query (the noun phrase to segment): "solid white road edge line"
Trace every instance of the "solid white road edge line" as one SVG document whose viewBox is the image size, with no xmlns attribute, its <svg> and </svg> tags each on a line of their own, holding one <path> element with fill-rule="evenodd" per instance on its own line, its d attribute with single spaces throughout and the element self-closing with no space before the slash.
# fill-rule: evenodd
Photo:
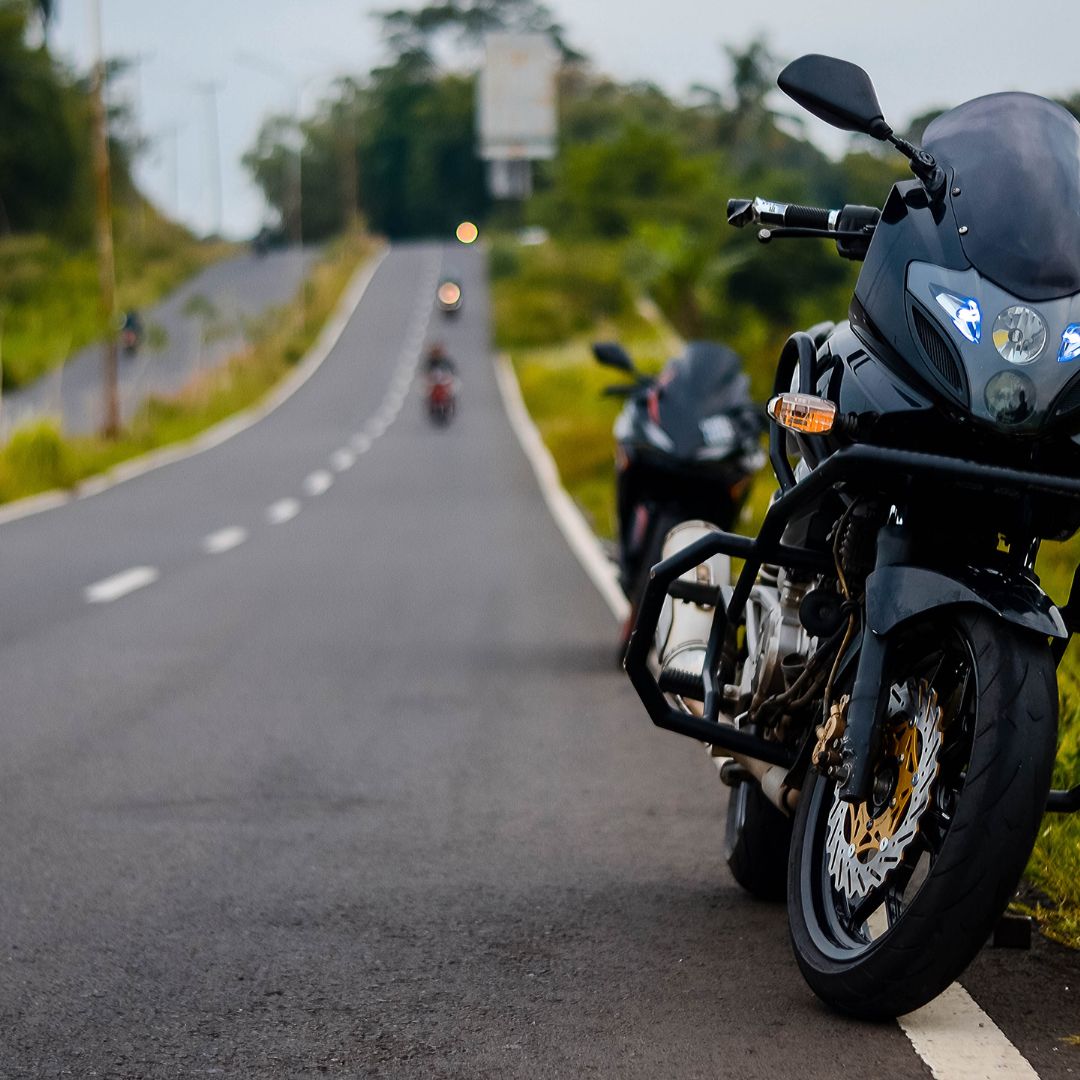
<svg viewBox="0 0 1080 1080">
<path fill-rule="evenodd" d="M 331 473 L 325 470 L 317 470 L 307 476 L 304 480 L 302 485 L 306 494 L 313 497 L 320 495 L 327 491 L 333 483 L 333 477 Z"/>
<path fill-rule="evenodd" d="M 244 528 L 237 526 L 229 526 L 216 531 L 203 538 L 202 545 L 203 550 L 209 554 L 220 554 L 228 551 L 245 542 L 248 538 L 248 531 Z"/>
<path fill-rule="evenodd" d="M 279 500 L 267 507 L 266 514 L 267 519 L 270 524 L 281 524 L 287 522 L 297 516 L 301 509 L 301 504 L 298 499 L 288 497 Z"/>
<path fill-rule="evenodd" d="M 932 1002 L 916 1012 L 900 1018 L 898 1022 L 918 1054 L 928 1064 L 936 1080 L 1038 1080 L 1038 1074 L 1015 1046 L 981 1009 L 961 985 L 954 983 Z"/>
<path fill-rule="evenodd" d="M 389 250 L 389 246 L 385 246 L 360 267 L 313 346 L 292 372 L 262 401 L 208 429 L 190 440 L 157 450 L 120 464 L 100 476 L 89 478 L 72 494 L 61 491 L 48 492 L 18 501 L 0 509 L 0 525 L 66 505 L 75 500 L 91 496 L 151 471 L 196 455 L 217 446 L 250 427 L 281 405 L 313 375 L 334 348 Z"/>
<path fill-rule="evenodd" d="M 928 1065 L 937 1080 L 1038 1080 L 1037 1073 L 991 1019 L 959 984 L 954 984 L 933 1002 L 898 1021 L 919 1057 Z M 503 354 L 494 358 L 496 379 L 510 423 L 532 467 L 544 499 L 567 542 L 618 620 L 628 617 L 629 605 L 618 586 L 615 570 L 578 508 L 561 484 L 557 467 L 524 403 L 512 365 Z"/>
<path fill-rule="evenodd" d="M 158 580 L 159 572 L 155 567 L 145 566 L 137 566 L 108 577 L 84 588 L 83 595 L 87 603 L 109 603 L 138 589 L 149 585 Z"/>
<path fill-rule="evenodd" d="M 616 571 L 580 511 L 562 485 L 555 462 L 525 406 L 518 383 L 510 362 L 505 356 L 497 355 L 494 360 L 496 380 L 510 424 L 533 470 L 545 502 L 568 544 L 618 621 L 628 618 L 629 605 L 618 584 Z"/>
</svg>

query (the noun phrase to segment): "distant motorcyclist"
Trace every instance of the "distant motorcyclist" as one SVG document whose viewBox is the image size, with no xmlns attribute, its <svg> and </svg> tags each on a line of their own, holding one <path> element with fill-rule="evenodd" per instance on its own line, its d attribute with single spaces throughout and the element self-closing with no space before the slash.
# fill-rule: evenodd
<svg viewBox="0 0 1080 1080">
<path fill-rule="evenodd" d="M 121 342 L 124 353 L 128 356 L 133 356 L 141 343 L 143 334 L 143 326 L 138 312 L 132 308 L 124 313 L 121 324 Z"/>
<path fill-rule="evenodd" d="M 423 364 L 427 385 L 427 406 L 429 415 L 432 421 L 440 425 L 447 424 L 456 410 L 458 382 L 455 365 L 441 343 L 435 343 L 429 349 Z"/>
<path fill-rule="evenodd" d="M 424 362 L 424 369 L 429 381 L 434 381 L 442 377 L 456 378 L 457 372 L 455 364 L 449 356 L 442 342 L 436 342 L 430 346 Z"/>
</svg>

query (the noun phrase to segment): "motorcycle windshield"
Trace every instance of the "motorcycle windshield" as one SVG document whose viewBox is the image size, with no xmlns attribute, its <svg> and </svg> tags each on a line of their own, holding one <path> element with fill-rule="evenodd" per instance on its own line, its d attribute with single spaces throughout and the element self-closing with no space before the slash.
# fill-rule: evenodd
<svg viewBox="0 0 1080 1080">
<path fill-rule="evenodd" d="M 924 144 L 950 175 L 950 198 L 965 255 L 977 271 L 1017 297 L 1035 301 L 1055 299 L 1080 292 L 1080 125 L 1067 110 L 1043 98 L 1025 93 L 1000 93 L 976 99 L 943 114 L 927 127 Z"/>
</svg>

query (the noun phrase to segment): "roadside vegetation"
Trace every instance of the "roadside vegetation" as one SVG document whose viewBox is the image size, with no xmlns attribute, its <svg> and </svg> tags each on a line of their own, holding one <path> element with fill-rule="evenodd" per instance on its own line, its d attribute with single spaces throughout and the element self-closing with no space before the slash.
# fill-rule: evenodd
<svg viewBox="0 0 1080 1080">
<path fill-rule="evenodd" d="M 52 3 L 0 0 L 0 251 L 0 369 L 3 389 L 17 388 L 64 361 L 74 351 L 116 330 L 103 325 L 93 235 L 93 176 L 91 164 L 89 87 L 87 80 L 60 64 L 38 40 Z M 198 242 L 187 230 L 165 219 L 137 192 L 130 169 L 143 144 L 127 109 L 115 104 L 109 111 L 110 148 L 118 310 L 147 308 L 201 267 L 233 250 L 229 244 Z M 127 70 L 124 60 L 109 63 L 106 80 L 113 81 Z"/>
<path fill-rule="evenodd" d="M 77 350 L 102 338 L 96 257 L 88 245 L 72 245 L 41 232 L 0 238 L 0 359 L 4 391 L 27 384 L 63 362 Z M 236 251 L 235 244 L 198 241 L 186 230 L 160 216 L 151 206 L 143 204 L 138 214 L 120 218 L 117 239 L 117 309 L 144 311 L 203 267 Z"/>
<path fill-rule="evenodd" d="M 333 243 L 293 300 L 261 317 L 248 345 L 221 366 L 197 375 L 179 394 L 150 398 L 116 439 L 64 436 L 55 420 L 39 420 L 17 429 L 0 452 L 0 502 L 55 489 L 75 488 L 84 479 L 106 471 L 120 462 L 167 445 L 188 440 L 223 419 L 258 402 L 297 364 L 314 342 L 361 262 L 373 254 L 374 242 L 356 234 Z"/>
</svg>

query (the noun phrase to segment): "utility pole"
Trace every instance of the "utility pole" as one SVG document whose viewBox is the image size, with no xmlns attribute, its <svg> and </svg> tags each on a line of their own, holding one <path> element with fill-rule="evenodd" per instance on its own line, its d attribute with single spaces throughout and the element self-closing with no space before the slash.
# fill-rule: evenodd
<svg viewBox="0 0 1080 1080">
<path fill-rule="evenodd" d="M 92 114 L 93 160 L 96 188 L 96 206 L 95 221 L 98 260 L 101 316 L 105 334 L 103 346 L 103 410 L 102 433 L 107 438 L 114 438 L 119 434 L 120 422 L 118 386 L 115 293 L 115 270 L 113 244 L 108 135 L 104 98 L 105 68 L 102 46 L 101 17 L 101 0 L 91 0 L 91 23 L 95 53 L 95 68 L 91 96 Z"/>
<path fill-rule="evenodd" d="M 207 165 L 212 201 L 212 214 L 213 234 L 220 236 L 222 229 L 222 179 L 220 157 L 220 146 L 218 120 L 217 94 L 221 86 L 220 82 L 197 83 L 196 90 L 205 96 L 207 111 Z"/>
</svg>

